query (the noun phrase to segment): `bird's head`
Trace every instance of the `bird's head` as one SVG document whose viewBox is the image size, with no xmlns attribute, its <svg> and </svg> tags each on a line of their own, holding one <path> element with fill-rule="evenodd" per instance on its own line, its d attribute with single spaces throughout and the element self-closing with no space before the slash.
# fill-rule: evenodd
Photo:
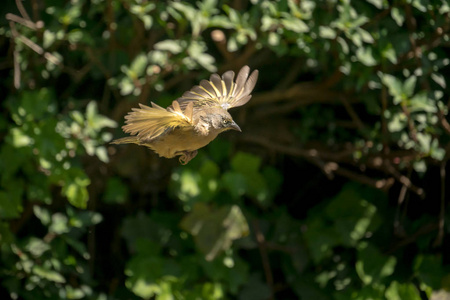
<svg viewBox="0 0 450 300">
<path fill-rule="evenodd" d="M 241 131 L 240 127 L 234 121 L 231 116 L 226 110 L 221 109 L 213 112 L 211 112 L 207 114 L 202 118 L 204 122 L 208 124 L 211 129 L 213 129 L 217 130 L 221 132 L 232 129 L 233 130 Z"/>
</svg>

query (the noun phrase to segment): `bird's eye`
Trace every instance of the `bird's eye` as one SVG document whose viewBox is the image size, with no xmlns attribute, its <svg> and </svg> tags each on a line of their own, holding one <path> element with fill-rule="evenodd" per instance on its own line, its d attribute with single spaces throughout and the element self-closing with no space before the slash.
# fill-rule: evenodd
<svg viewBox="0 0 450 300">
<path fill-rule="evenodd" d="M 223 119 L 222 123 L 225 125 L 227 125 L 231 123 L 232 122 L 228 119 Z"/>
</svg>

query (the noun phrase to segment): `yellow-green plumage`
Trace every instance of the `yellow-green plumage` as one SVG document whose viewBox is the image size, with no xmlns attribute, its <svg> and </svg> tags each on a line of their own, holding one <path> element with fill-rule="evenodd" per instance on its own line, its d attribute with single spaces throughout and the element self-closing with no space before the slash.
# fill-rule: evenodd
<svg viewBox="0 0 450 300">
<path fill-rule="evenodd" d="M 249 66 L 243 66 L 234 82 L 234 71 L 227 71 L 221 77 L 214 73 L 209 80 L 202 80 L 199 85 L 194 87 L 172 103 L 166 110 L 152 102 L 150 107 L 139 103 L 140 108 L 134 108 L 125 118 L 127 123 L 122 127 L 125 132 L 133 136 L 118 139 L 111 142 L 115 144 L 132 143 L 149 147 L 161 156 L 168 158 L 180 155 L 180 162 L 185 164 L 197 154 L 197 149 L 206 146 L 222 132 L 231 129 L 240 130 L 239 126 L 234 122 L 227 109 L 243 105 L 249 101 L 258 76 L 257 69 L 249 76 Z"/>
</svg>

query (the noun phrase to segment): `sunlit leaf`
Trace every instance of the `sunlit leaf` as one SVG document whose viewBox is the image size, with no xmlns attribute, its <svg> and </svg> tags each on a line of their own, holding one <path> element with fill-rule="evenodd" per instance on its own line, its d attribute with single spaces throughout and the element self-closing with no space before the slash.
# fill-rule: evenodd
<svg viewBox="0 0 450 300">
<path fill-rule="evenodd" d="M 192 212 L 182 219 L 180 226 L 185 230 L 192 234 L 195 238 L 196 244 L 200 251 L 204 253 L 206 260 L 213 260 L 221 251 L 229 249 L 233 241 L 249 234 L 249 229 L 245 218 L 238 206 L 226 206 L 216 209 L 211 208 L 202 203 L 197 203 L 193 208 Z"/>
<path fill-rule="evenodd" d="M 47 280 L 52 281 L 58 283 L 63 283 L 66 281 L 64 277 L 59 273 L 55 271 L 44 268 L 40 266 L 36 265 L 37 266 L 34 266 L 32 270 L 34 274 L 38 276 Z"/>
<path fill-rule="evenodd" d="M 421 300 L 420 294 L 416 287 L 411 283 L 406 283 L 402 284 L 396 281 L 393 281 L 387 289 L 385 295 L 387 300 L 401 300 L 406 299 L 417 300 Z"/>
<path fill-rule="evenodd" d="M 364 284 L 369 285 L 375 282 L 377 282 L 382 278 L 389 276 L 394 272 L 397 261 L 395 257 L 382 254 L 379 250 L 372 246 L 365 244 L 361 244 L 358 250 L 358 259 L 356 263 L 356 270 L 360 278 Z"/>
</svg>

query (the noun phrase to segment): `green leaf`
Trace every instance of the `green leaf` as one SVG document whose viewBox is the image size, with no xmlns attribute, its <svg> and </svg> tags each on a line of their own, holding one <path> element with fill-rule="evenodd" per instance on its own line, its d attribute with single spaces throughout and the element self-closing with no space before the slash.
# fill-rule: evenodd
<svg viewBox="0 0 450 300">
<path fill-rule="evenodd" d="M 416 76 L 410 76 L 405 82 L 404 84 L 403 91 L 406 95 L 406 96 L 411 97 L 414 93 L 414 91 L 416 84 L 417 79 Z"/>
<path fill-rule="evenodd" d="M 395 50 L 391 43 L 389 43 L 386 47 L 386 48 L 382 50 L 382 55 L 383 57 L 388 59 L 392 64 L 397 64 L 397 55 Z"/>
<path fill-rule="evenodd" d="M 435 159 L 439 161 L 442 161 L 444 158 L 446 154 L 446 150 L 440 147 L 439 148 L 439 143 L 437 139 L 433 139 L 430 149 L 430 156 Z"/>
<path fill-rule="evenodd" d="M 398 114 L 394 114 L 388 121 L 388 128 L 389 132 L 399 132 L 406 128 L 407 124 L 407 118 L 404 113 L 396 113 Z"/>
<path fill-rule="evenodd" d="M 432 138 L 430 134 L 420 132 L 416 134 L 416 137 L 419 143 L 419 148 L 422 153 L 424 153 L 428 154 L 430 151 Z"/>
<path fill-rule="evenodd" d="M 33 207 L 33 211 L 36 217 L 40 220 L 43 225 L 47 225 L 50 224 L 51 220 L 51 218 L 49 210 L 46 209 L 37 205 L 34 205 Z"/>
<path fill-rule="evenodd" d="M 22 129 L 18 128 L 12 128 L 10 132 L 10 133 L 12 137 L 12 145 L 16 148 L 20 148 L 30 146 L 34 143 L 34 139 L 25 133 Z"/>
<path fill-rule="evenodd" d="M 356 264 L 356 271 L 358 275 L 364 284 L 368 285 L 376 283 L 381 279 L 385 277 L 389 276 L 394 273 L 396 262 L 396 258 L 392 256 L 383 255 L 378 249 L 371 245 L 366 243 L 361 243 L 358 249 L 358 258 Z M 408 297 L 401 299 L 409 299 Z"/>
<path fill-rule="evenodd" d="M 248 263 L 237 255 L 231 256 L 227 254 L 221 259 L 216 259 L 212 261 L 200 260 L 199 262 L 206 275 L 212 280 L 216 282 L 228 282 L 230 291 L 233 294 L 237 294 L 240 290 L 242 286 L 248 281 L 249 273 L 248 275 L 249 270 Z"/>
<path fill-rule="evenodd" d="M 399 104 L 403 99 L 404 94 L 403 93 L 403 85 L 401 81 L 395 77 L 391 75 L 387 74 L 382 74 L 381 77 L 382 82 L 388 87 L 389 93 L 390 95 L 394 97 L 394 104 Z"/>
<path fill-rule="evenodd" d="M 374 43 L 374 40 L 371 34 L 367 31 L 361 28 L 357 28 L 357 33 L 358 31 L 359 35 L 363 41 L 370 44 Z"/>
<path fill-rule="evenodd" d="M 242 174 L 251 173 L 257 172 L 260 166 L 261 162 L 261 158 L 255 155 L 250 154 L 242 152 L 239 152 L 232 158 L 231 163 L 232 169 Z"/>
<path fill-rule="evenodd" d="M 154 45 L 154 48 L 158 50 L 164 51 L 168 51 L 174 54 L 178 54 L 182 52 L 184 48 L 185 47 L 183 42 L 178 40 L 166 40 L 159 42 Z"/>
<path fill-rule="evenodd" d="M 373 66 L 377 65 L 378 62 L 375 59 L 372 54 L 372 48 L 370 47 L 365 47 L 367 48 L 361 47 L 357 49 L 356 54 L 357 57 L 360 62 L 366 66 L 370 67 Z"/>
<path fill-rule="evenodd" d="M 128 189 L 126 185 L 118 178 L 117 177 L 113 177 L 108 179 L 106 186 L 103 200 L 107 203 L 114 204 L 121 204 L 125 203 L 128 197 Z"/>
<path fill-rule="evenodd" d="M 69 232 L 68 221 L 68 220 L 67 216 L 61 213 L 56 213 L 52 215 L 52 219 L 51 224 L 49 228 L 49 231 L 57 234 L 61 234 Z"/>
<path fill-rule="evenodd" d="M 246 299 L 250 300 L 263 299 L 269 299 L 271 295 L 271 293 L 270 289 L 264 281 L 256 274 L 252 274 L 246 284 L 243 287 L 242 292 L 241 290 L 239 299 Z"/>
<path fill-rule="evenodd" d="M 25 249 L 29 252 L 35 257 L 40 257 L 44 254 L 43 253 L 49 250 L 50 250 L 50 246 L 42 240 L 34 237 L 31 237 L 28 241 L 25 247 Z"/>
<path fill-rule="evenodd" d="M 19 217 L 21 212 L 22 212 L 22 207 L 21 203 L 20 198 L 16 198 L 14 195 L 7 193 L 3 191 L 0 191 L 0 217 L 3 219 L 8 219 L 15 218 Z"/>
<path fill-rule="evenodd" d="M 442 257 L 427 255 L 420 254 L 415 257 L 414 266 L 414 270 L 421 281 L 434 290 L 439 290 L 442 286 L 442 281 L 446 273 L 442 265 Z"/>
<path fill-rule="evenodd" d="M 86 187 L 90 184 L 90 180 L 87 176 L 83 175 L 83 176 L 80 175 L 71 180 L 64 185 L 62 191 L 63 195 L 67 197 L 69 202 L 76 207 L 82 208 L 86 208 L 88 199 L 89 199 L 89 195 Z"/>
<path fill-rule="evenodd" d="M 367 0 L 367 2 L 368 2 L 375 6 L 376 8 L 381 9 L 386 5 L 386 2 L 383 0 Z"/>
<path fill-rule="evenodd" d="M 319 34 L 322 38 L 329 39 L 335 39 L 337 34 L 336 34 L 335 30 L 330 27 L 322 26 L 320 26 L 319 29 Z"/>
<path fill-rule="evenodd" d="M 430 99 L 425 91 L 418 93 L 411 98 L 409 102 L 409 107 L 411 112 L 422 112 L 435 113 L 437 112 L 437 108 L 433 99 Z"/>
<path fill-rule="evenodd" d="M 377 225 L 376 213 L 377 209 L 373 204 L 366 200 L 364 190 L 360 191 L 357 186 L 351 185 L 346 185 L 337 196 L 332 199 L 325 209 L 325 213 L 329 218 L 330 220 L 334 220 L 334 229 L 336 233 L 341 239 L 344 245 L 355 245 L 357 241 L 363 238 L 369 230 L 370 227 L 374 228 L 374 225 Z"/>
<path fill-rule="evenodd" d="M 404 19 L 405 21 L 405 16 L 403 10 L 400 9 L 394 6 L 394 7 L 391 8 L 391 16 L 397 24 L 399 27 L 403 27 Z"/>
<path fill-rule="evenodd" d="M 200 251 L 204 253 L 206 260 L 213 260 L 220 252 L 229 249 L 233 241 L 249 234 L 249 230 L 247 222 L 239 207 L 235 205 L 229 206 L 225 206 L 215 209 L 209 207 L 203 203 L 196 203 L 190 213 L 182 219 L 180 226 L 194 236 L 196 244 Z"/>
<path fill-rule="evenodd" d="M 148 59 L 146 54 L 144 53 L 139 53 L 134 59 L 131 65 L 129 70 L 128 75 L 129 76 L 133 79 L 143 76 L 145 73 L 146 68 L 148 63 Z"/>
<path fill-rule="evenodd" d="M 303 21 L 297 18 L 293 17 L 289 15 L 287 15 L 281 20 L 281 24 L 287 29 L 293 31 L 297 33 L 304 33 L 309 31 L 309 28 L 307 24 Z"/>
<path fill-rule="evenodd" d="M 58 283 L 65 283 L 66 281 L 64 277 L 59 273 L 55 271 L 36 265 L 32 267 L 32 272 L 39 277 L 44 278 L 44 279 Z"/>
<path fill-rule="evenodd" d="M 385 295 L 387 300 L 402 300 L 406 299 L 411 300 L 420 300 L 422 299 L 419 292 L 415 286 L 411 283 L 406 283 L 402 284 L 396 281 L 393 281 L 387 289 Z"/>
<path fill-rule="evenodd" d="M 225 172 L 222 177 L 222 182 L 229 192 L 234 199 L 238 199 L 243 195 L 248 192 L 248 186 L 246 181 L 246 177 L 242 174 L 235 172 Z"/>
<path fill-rule="evenodd" d="M 436 82 L 441 88 L 445 89 L 446 87 L 446 82 L 445 77 L 441 74 L 437 73 L 433 73 L 432 72 L 431 77 L 435 83 Z"/>
<path fill-rule="evenodd" d="M 100 146 L 95 149 L 95 154 L 99 159 L 101 161 L 105 163 L 108 163 L 109 161 L 109 156 L 108 156 L 106 148 L 104 146 Z"/>
<path fill-rule="evenodd" d="M 0 222 L 0 246 L 4 244 L 9 244 L 13 242 L 14 238 L 14 236 L 10 229 L 9 223 L 5 222 Z"/>
</svg>

